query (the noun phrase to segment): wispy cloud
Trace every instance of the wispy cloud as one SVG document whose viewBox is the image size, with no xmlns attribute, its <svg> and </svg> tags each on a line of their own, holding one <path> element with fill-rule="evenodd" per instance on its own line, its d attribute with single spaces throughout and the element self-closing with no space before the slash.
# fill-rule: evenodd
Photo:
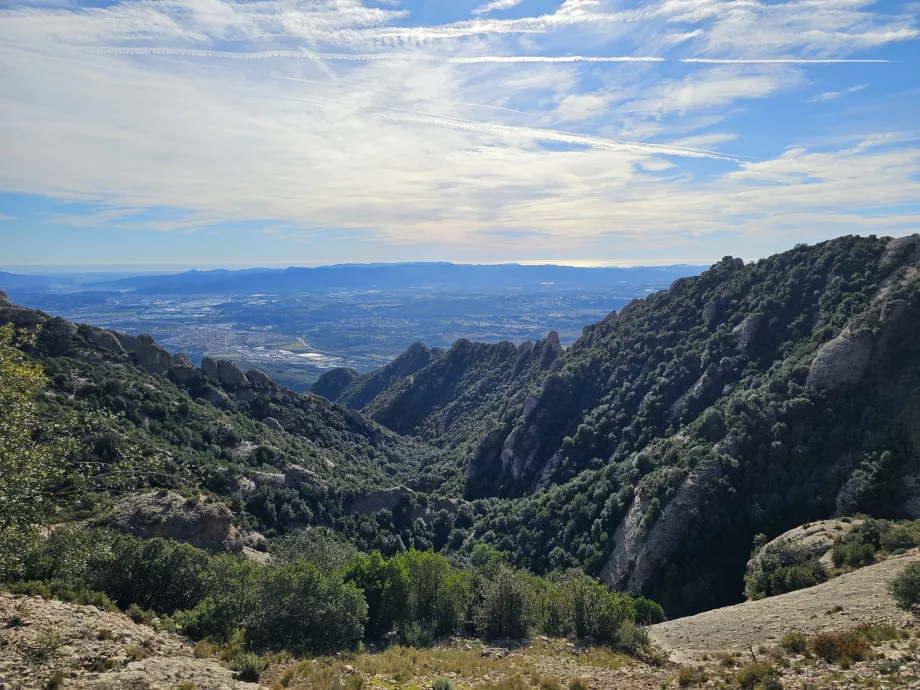
<svg viewBox="0 0 920 690">
<path fill-rule="evenodd" d="M 0 105 L 0 190 L 90 201 L 99 206 L 91 213 L 57 219 L 88 234 L 101 227 L 190 231 L 234 219 L 293 229 L 276 234 L 279 243 L 335 233 L 391 247 L 437 246 L 452 251 L 522 253 L 521 247 L 594 255 L 614 239 L 625 253 L 655 246 L 669 252 L 713 238 L 812 236 L 867 227 L 907 228 L 918 214 L 920 154 L 915 142 L 883 137 L 911 118 L 911 104 L 872 111 L 861 120 L 841 121 L 833 136 L 858 137 L 859 145 L 813 142 L 824 124 L 772 127 L 773 112 L 802 104 L 808 85 L 858 72 L 876 93 L 917 85 L 917 75 L 884 47 L 918 38 L 916 6 L 881 10 L 866 0 L 783 0 L 773 3 L 721 0 L 654 0 L 627 9 L 612 0 L 566 0 L 551 12 L 521 17 L 530 4 L 501 0 L 482 5 L 464 21 L 418 21 L 435 13 L 415 0 L 394 4 L 356 0 L 157 0 L 123 0 L 92 7 L 75 2 L 61 7 L 8 2 L 0 12 Z M 816 98 L 823 101 L 849 94 L 869 108 L 856 92 L 862 85 Z M 144 209 L 180 209 L 148 219 Z M 515 6 L 514 18 L 489 13 Z M 794 114 L 782 126 L 798 125 Z"/>
<path fill-rule="evenodd" d="M 865 89 L 869 85 L 865 84 L 861 84 L 839 91 L 822 92 L 808 101 L 811 102 L 824 102 L 838 99 L 853 93 L 856 93 Z"/>
<path fill-rule="evenodd" d="M 510 9 L 520 4 L 523 0 L 492 0 L 492 1 L 477 7 L 472 10 L 472 15 L 478 15 L 487 14 L 494 11 Z"/>
</svg>

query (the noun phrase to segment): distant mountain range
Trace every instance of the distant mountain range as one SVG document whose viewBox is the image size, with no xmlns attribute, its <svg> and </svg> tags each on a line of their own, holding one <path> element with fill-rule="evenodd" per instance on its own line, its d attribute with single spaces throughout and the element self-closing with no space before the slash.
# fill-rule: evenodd
<svg viewBox="0 0 920 690">
<path fill-rule="evenodd" d="M 522 265 L 518 264 L 478 265 L 443 263 L 403 263 L 399 264 L 353 264 L 308 268 L 190 271 L 178 274 L 130 277 L 91 283 L 86 287 L 131 290 L 139 293 L 160 294 L 231 294 L 263 292 L 278 293 L 309 292 L 332 289 L 355 290 L 392 290 L 439 286 L 475 290 L 527 288 L 549 284 L 574 288 L 610 287 L 619 281 L 640 282 L 662 282 L 700 273 L 704 267 L 677 265 L 657 267 L 601 267 L 595 268 L 552 265 Z"/>
</svg>

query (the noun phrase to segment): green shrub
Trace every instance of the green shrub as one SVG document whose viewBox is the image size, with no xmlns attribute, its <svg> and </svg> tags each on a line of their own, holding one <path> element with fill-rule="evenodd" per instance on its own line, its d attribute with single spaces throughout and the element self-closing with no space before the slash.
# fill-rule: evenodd
<svg viewBox="0 0 920 690">
<path fill-rule="evenodd" d="M 760 684 L 766 677 L 775 673 L 773 666 L 769 663 L 757 661 L 752 661 L 744 666 L 735 673 L 734 681 L 743 690 L 750 690 Z"/>
<path fill-rule="evenodd" d="M 402 634 L 402 641 L 406 646 L 420 649 L 429 647 L 434 643 L 435 637 L 434 633 L 431 628 L 427 627 L 418 621 L 411 621 L 405 624 Z"/>
<path fill-rule="evenodd" d="M 498 571 L 495 577 L 484 581 L 482 589 L 482 600 L 477 615 L 477 630 L 486 638 L 521 639 L 527 638 L 535 621 L 535 592 L 529 576 L 522 572 L 503 566 Z"/>
<path fill-rule="evenodd" d="M 410 616 L 406 603 L 409 597 L 410 581 L 409 570 L 404 561 L 395 559 L 385 560 L 379 551 L 371 554 L 359 554 L 349 564 L 346 570 L 346 579 L 363 591 L 368 606 L 368 616 L 365 634 L 367 639 L 375 641 L 381 640 L 390 633 L 404 628 Z"/>
<path fill-rule="evenodd" d="M 920 562 L 914 562 L 907 565 L 904 570 L 889 582 L 889 591 L 898 608 L 915 614 L 920 612 Z"/>
<path fill-rule="evenodd" d="M 257 682 L 267 665 L 266 661 L 258 655 L 253 653 L 243 653 L 235 657 L 231 665 L 231 669 L 236 672 L 239 679 L 248 682 Z"/>
<path fill-rule="evenodd" d="M 635 614 L 631 598 L 622 594 L 610 592 L 605 585 L 579 571 L 575 571 L 566 575 L 559 586 L 571 603 L 572 629 L 575 636 L 580 639 L 590 639 L 603 644 L 618 644 L 617 636 L 621 625 L 625 620 L 634 620 Z"/>
<path fill-rule="evenodd" d="M 790 630 L 785 633 L 781 639 L 780 645 L 786 652 L 799 654 L 803 653 L 808 647 L 808 638 L 804 633 L 794 630 Z"/>
<path fill-rule="evenodd" d="M 452 681 L 446 678 L 438 677 L 433 680 L 432 685 L 432 690 L 454 690 L 455 687 Z"/>
<path fill-rule="evenodd" d="M 351 583 L 346 583 L 337 572 L 323 573 L 312 563 L 301 562 L 279 566 L 265 567 L 260 571 L 254 595 L 254 607 L 247 621 L 247 638 L 260 647 L 323 652 L 354 648 L 363 637 L 363 628 L 367 615 L 367 605 L 361 592 Z"/>
<path fill-rule="evenodd" d="M 826 580 L 828 575 L 823 565 L 810 551 L 785 540 L 780 541 L 758 548 L 745 576 L 745 592 L 748 598 L 752 600 L 797 590 L 812 586 Z"/>
<path fill-rule="evenodd" d="M 617 645 L 623 650 L 632 654 L 644 650 L 649 644 L 649 637 L 647 628 L 638 625 L 632 620 L 627 618 L 621 622 L 617 631 Z"/>
<path fill-rule="evenodd" d="M 761 682 L 759 686 L 759 690 L 784 690 L 784 686 L 779 678 L 776 674 L 768 674 Z"/>
<path fill-rule="evenodd" d="M 634 600 L 635 617 L 636 623 L 642 626 L 647 626 L 657 624 L 666 621 L 667 619 L 661 606 L 657 603 L 643 597 L 639 597 Z"/>
</svg>

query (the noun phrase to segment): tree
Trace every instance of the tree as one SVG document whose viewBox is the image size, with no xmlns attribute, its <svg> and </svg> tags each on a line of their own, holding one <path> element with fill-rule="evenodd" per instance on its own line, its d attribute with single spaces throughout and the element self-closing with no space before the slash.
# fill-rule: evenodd
<svg viewBox="0 0 920 690">
<path fill-rule="evenodd" d="M 920 613 L 920 562 L 914 562 L 907 565 L 901 573 L 893 578 L 889 584 L 889 591 L 895 600 L 897 607 L 912 613 Z"/>
<path fill-rule="evenodd" d="M 63 482 L 67 473 L 67 459 L 77 447 L 73 438 L 61 432 L 60 427 L 53 424 L 41 425 L 37 409 L 37 398 L 48 382 L 41 367 L 31 362 L 17 346 L 34 343 L 34 337 L 18 333 L 8 324 L 0 327 L 0 577 L 7 576 L 19 567 L 21 546 L 34 526 L 45 521 L 53 509 L 55 488 Z"/>
</svg>

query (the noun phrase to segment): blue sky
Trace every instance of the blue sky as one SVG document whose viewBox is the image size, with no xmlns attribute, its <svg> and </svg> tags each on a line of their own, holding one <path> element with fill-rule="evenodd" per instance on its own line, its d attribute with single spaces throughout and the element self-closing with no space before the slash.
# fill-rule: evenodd
<svg viewBox="0 0 920 690">
<path fill-rule="evenodd" d="M 11 0 L 0 9 L 0 236 L 6 269 L 38 265 L 233 266 L 424 260 L 645 264 L 710 261 L 726 254 L 751 258 L 849 233 L 903 236 L 920 227 L 920 3 L 854 0 L 651 0 L 645 3 L 610 0 L 127 0 L 123 1 Z"/>
</svg>

